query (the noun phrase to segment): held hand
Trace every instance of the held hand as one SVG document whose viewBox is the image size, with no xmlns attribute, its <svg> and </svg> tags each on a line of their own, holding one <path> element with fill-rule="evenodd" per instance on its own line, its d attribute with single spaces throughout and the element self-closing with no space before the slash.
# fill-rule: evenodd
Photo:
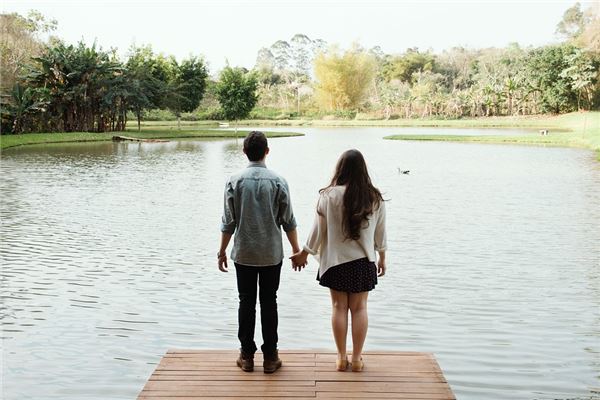
<svg viewBox="0 0 600 400">
<path fill-rule="evenodd" d="M 228 272 L 227 256 L 225 255 L 223 255 L 218 257 L 218 267 L 221 272 Z"/>
<path fill-rule="evenodd" d="M 384 260 L 380 258 L 378 261 L 377 266 L 378 273 L 378 277 L 381 277 L 385 275 L 386 271 L 386 265 L 385 260 Z"/>
<path fill-rule="evenodd" d="M 307 264 L 307 259 L 308 253 L 302 250 L 301 250 L 292 255 L 290 258 L 292 262 L 293 269 L 296 271 L 301 271 Z"/>
</svg>

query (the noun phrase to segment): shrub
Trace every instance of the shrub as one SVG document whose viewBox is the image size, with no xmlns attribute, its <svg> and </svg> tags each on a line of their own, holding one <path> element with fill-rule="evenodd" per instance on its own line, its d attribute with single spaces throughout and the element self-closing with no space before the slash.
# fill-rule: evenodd
<svg viewBox="0 0 600 400">
<path fill-rule="evenodd" d="M 172 112 L 168 110 L 156 109 L 148 110 L 143 111 L 142 116 L 142 121 L 175 121 L 177 120 L 176 116 Z"/>
</svg>

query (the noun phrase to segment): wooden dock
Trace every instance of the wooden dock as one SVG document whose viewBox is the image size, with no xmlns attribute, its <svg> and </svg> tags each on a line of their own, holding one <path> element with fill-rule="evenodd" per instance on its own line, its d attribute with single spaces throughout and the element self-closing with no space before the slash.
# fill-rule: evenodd
<svg viewBox="0 0 600 400">
<path fill-rule="evenodd" d="M 146 142 L 168 142 L 168 140 L 161 139 L 147 138 L 138 138 L 119 135 L 114 135 L 116 136 L 112 136 L 112 141 L 118 141 L 116 142 L 125 141 Z"/>
<path fill-rule="evenodd" d="M 355 373 L 350 371 L 342 372 L 335 371 L 335 353 L 316 351 L 279 351 L 284 366 L 273 374 L 264 374 L 262 368 L 262 354 L 255 354 L 255 372 L 243 372 L 236 365 L 237 351 L 169 350 L 162 359 L 139 395 L 137 400 L 199 400 L 204 399 L 239 400 L 251 398 L 304 400 L 311 399 L 402 399 L 455 400 L 454 395 L 433 355 L 429 353 L 409 352 L 366 352 L 363 356 L 365 367 L 363 372 Z"/>
</svg>

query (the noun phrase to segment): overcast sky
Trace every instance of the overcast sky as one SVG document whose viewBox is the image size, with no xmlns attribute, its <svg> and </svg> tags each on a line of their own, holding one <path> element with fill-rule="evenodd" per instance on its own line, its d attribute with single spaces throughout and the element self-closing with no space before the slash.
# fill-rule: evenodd
<svg viewBox="0 0 600 400">
<path fill-rule="evenodd" d="M 191 54 L 204 56 L 208 62 L 212 73 L 223 67 L 227 59 L 231 65 L 251 68 L 255 63 L 257 51 L 281 39 L 288 40 L 296 33 L 304 33 L 312 39 L 318 38 L 347 47 L 356 40 L 367 49 L 378 44 L 385 53 L 400 53 L 410 46 L 438 51 L 455 46 L 476 48 L 496 46 L 501 47 L 515 41 L 523 45 L 540 45 L 558 41 L 554 31 L 565 10 L 574 4 L 573 0 L 537 1 L 446 1 L 320 0 L 285 1 L 281 0 L 230 1 L 152 0 L 77 0 L 2 0 L 2 12 L 18 12 L 25 15 L 32 8 L 59 22 L 56 35 L 71 43 L 84 39 L 88 43 L 95 41 L 104 48 L 117 47 L 123 56 L 131 44 L 151 44 L 155 51 L 175 55 L 179 60 Z M 593 1 L 582 1 L 586 7 Z"/>
</svg>

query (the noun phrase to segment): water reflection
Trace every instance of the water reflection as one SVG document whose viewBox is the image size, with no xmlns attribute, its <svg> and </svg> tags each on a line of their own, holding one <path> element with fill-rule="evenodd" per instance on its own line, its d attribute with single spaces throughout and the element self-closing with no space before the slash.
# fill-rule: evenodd
<svg viewBox="0 0 600 400">
<path fill-rule="evenodd" d="M 459 399 L 590 399 L 599 385 L 600 291 L 600 170 L 591 153 L 581 150 L 447 143 L 389 142 L 380 139 L 394 129 L 359 128 L 301 129 L 307 136 L 272 140 L 268 164 L 289 180 L 301 238 L 307 234 L 318 189 L 327 183 L 339 153 L 353 146 L 365 153 L 374 179 L 389 200 L 390 271 L 372 295 L 368 349 L 434 351 Z M 4 358 L 4 395 L 6 399 L 134 398 L 166 348 L 236 348 L 236 293 L 234 275 L 218 273 L 214 264 L 225 177 L 248 164 L 241 152 L 241 140 L 187 140 L 162 143 L 86 143 L 23 147 L 3 152 L 0 177 L 2 230 L 0 243 L 2 298 L 0 305 Z M 314 261 L 304 274 L 284 270 L 280 298 L 282 348 L 331 348 L 328 295 L 314 282 Z M 398 174 L 398 167 L 411 170 L 410 175 Z M 308 325 L 314 334 L 302 335 Z"/>
</svg>

